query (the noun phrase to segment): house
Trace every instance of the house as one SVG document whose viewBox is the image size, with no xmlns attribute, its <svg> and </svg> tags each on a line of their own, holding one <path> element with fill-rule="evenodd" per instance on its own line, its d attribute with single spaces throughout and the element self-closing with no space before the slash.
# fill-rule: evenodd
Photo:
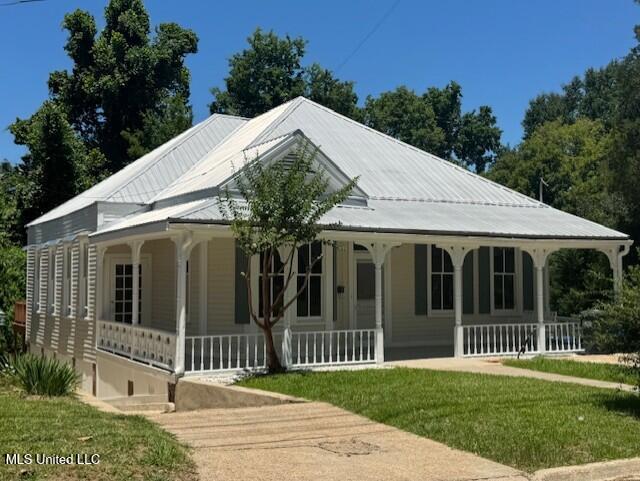
<svg viewBox="0 0 640 481">
<path fill-rule="evenodd" d="M 556 317 L 549 309 L 548 255 L 560 249 L 596 249 L 608 256 L 616 285 L 620 284 L 622 260 L 631 243 L 627 235 L 553 208 L 340 115 L 307 99 L 297 98 L 253 119 L 215 114 L 90 189 L 28 224 L 27 303 L 27 335 L 31 351 L 66 360 L 82 374 L 83 388 L 105 399 L 135 394 L 169 396 L 179 377 L 264 366 L 264 338 L 248 318 L 250 300 L 241 273 L 249 261 L 258 273 L 259 259 L 246 260 L 220 210 L 218 195 L 225 186 L 232 186 L 245 161 L 268 161 L 292 154 L 305 142 L 318 147 L 317 163 L 325 169 L 333 185 L 342 185 L 347 179 L 359 176 L 358 187 L 349 199 L 324 217 L 322 237 L 332 243 L 314 243 L 299 250 L 300 258 L 323 254 L 303 295 L 280 323 L 275 339 L 284 361 L 290 367 L 380 363 L 386 355 L 455 356 L 508 355 L 523 350 L 537 353 L 582 350 L 580 324 Z"/>
</svg>

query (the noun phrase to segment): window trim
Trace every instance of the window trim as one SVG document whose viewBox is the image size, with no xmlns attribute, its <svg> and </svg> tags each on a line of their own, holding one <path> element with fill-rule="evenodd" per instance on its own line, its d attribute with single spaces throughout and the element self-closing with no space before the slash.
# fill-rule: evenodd
<svg viewBox="0 0 640 481">
<path fill-rule="evenodd" d="M 325 281 L 326 277 L 325 275 L 327 266 L 326 265 L 326 246 L 323 242 L 318 240 L 313 242 L 319 242 L 321 247 L 321 258 L 320 263 L 321 269 L 321 273 L 312 273 L 309 277 L 314 276 L 320 279 L 320 316 L 299 316 L 297 309 L 297 300 L 291 308 L 295 309 L 295 315 L 294 317 L 296 321 L 300 320 L 300 324 L 307 324 L 315 322 L 322 322 L 326 313 L 325 298 Z M 297 278 L 300 276 L 298 266 L 298 253 L 296 252 L 293 269 L 296 273 L 296 277 L 294 285 L 297 293 Z M 305 246 L 309 246 L 309 244 L 305 244 Z M 310 302 L 309 304 L 309 310 L 310 308 Z"/>
<path fill-rule="evenodd" d="M 48 307 L 47 312 L 51 315 L 56 316 L 56 304 L 55 300 L 56 294 L 55 289 L 56 279 L 57 247 L 53 247 L 49 249 L 48 265 L 48 269 L 47 292 L 47 301 Z"/>
<path fill-rule="evenodd" d="M 522 288 L 521 282 L 522 276 L 522 258 L 521 251 L 518 247 L 498 246 L 490 246 L 490 298 L 491 316 L 505 316 L 522 315 L 522 302 L 521 298 Z M 494 278 L 494 248 L 513 249 L 514 251 L 514 270 L 513 274 L 514 280 L 513 287 L 514 309 L 499 309 L 495 307 Z"/>
<path fill-rule="evenodd" d="M 114 269 L 115 263 L 132 264 L 131 255 L 114 253 L 113 254 L 107 253 L 105 256 L 104 262 L 106 277 L 102 291 L 104 301 L 103 308 L 105 311 L 105 318 L 115 322 L 112 302 L 113 294 L 113 287 L 115 284 Z M 153 295 L 152 256 L 149 252 L 140 255 L 140 264 L 143 270 L 142 276 L 143 280 L 142 285 L 142 304 L 143 308 L 142 312 L 143 316 L 140 320 L 140 325 L 146 325 L 152 327 L 153 320 L 151 314 L 153 303 Z"/>
<path fill-rule="evenodd" d="M 432 275 L 434 274 L 432 271 L 433 264 L 432 255 L 432 247 L 439 247 L 434 244 L 428 244 L 427 263 L 427 317 L 440 318 L 444 317 L 449 318 L 453 316 L 455 311 L 455 279 L 453 279 L 454 271 L 452 271 L 453 287 L 453 304 L 451 309 L 434 309 L 432 299 Z M 441 250 L 450 256 L 450 254 L 444 249 Z"/>
<path fill-rule="evenodd" d="M 41 314 L 40 303 L 40 290 L 41 274 L 40 270 L 41 258 L 41 249 L 36 248 L 34 254 L 34 275 L 33 298 L 33 310 L 35 314 Z"/>
</svg>

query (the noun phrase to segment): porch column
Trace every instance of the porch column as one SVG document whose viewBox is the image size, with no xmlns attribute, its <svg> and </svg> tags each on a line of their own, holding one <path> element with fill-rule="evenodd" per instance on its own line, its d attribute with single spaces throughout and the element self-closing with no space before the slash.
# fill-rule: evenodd
<svg viewBox="0 0 640 481">
<path fill-rule="evenodd" d="M 630 246 L 626 244 L 621 246 L 616 246 L 599 249 L 606 255 L 609 260 L 612 271 L 614 292 L 616 297 L 619 295 L 622 283 L 623 273 L 623 269 L 622 258 L 629 252 Z"/>
<path fill-rule="evenodd" d="M 132 325 L 137 325 L 141 323 L 139 317 L 139 287 L 140 257 L 141 249 L 145 241 L 130 241 L 129 246 L 131 250 L 132 278 Z"/>
<path fill-rule="evenodd" d="M 528 252 L 532 258 L 536 274 L 536 304 L 537 326 L 537 344 L 538 352 L 542 354 L 546 351 L 546 331 L 544 323 L 545 309 L 545 296 L 544 270 L 549 255 L 555 251 L 555 249 L 540 247 L 529 247 L 521 249 Z"/>
<path fill-rule="evenodd" d="M 106 247 L 98 245 L 96 248 L 96 264 L 95 311 L 95 316 L 96 320 L 104 320 L 105 316 L 103 311 L 104 307 L 104 279 L 105 275 L 104 270 L 104 263 L 105 253 L 107 249 Z M 49 257 L 49 263 L 51 258 Z"/>
<path fill-rule="evenodd" d="M 462 276 L 462 270 L 465 258 L 468 252 L 473 251 L 473 247 L 466 245 L 439 245 L 437 246 L 444 249 L 449 253 L 454 269 L 454 318 L 455 322 L 454 329 L 454 357 L 458 358 L 464 356 L 464 334 L 462 324 L 462 301 L 463 297 Z"/>
<path fill-rule="evenodd" d="M 208 256 L 209 240 L 203 240 L 199 245 L 200 251 L 199 262 L 200 260 L 199 281 L 199 316 L 200 320 L 199 325 L 199 331 L 200 335 L 206 335 L 208 328 Z"/>
<path fill-rule="evenodd" d="M 175 373 L 179 375 L 183 374 L 185 370 L 185 349 L 186 327 L 186 289 L 187 263 L 191 249 L 193 246 L 193 235 L 190 231 L 186 231 L 171 239 L 176 245 L 176 333 L 177 331 L 176 344 Z"/>
<path fill-rule="evenodd" d="M 386 256 L 390 249 L 401 244 L 397 243 L 374 242 L 363 244 L 371 254 L 375 269 L 375 314 L 376 336 L 376 362 L 380 364 L 384 362 L 384 334 L 382 324 L 382 269 Z"/>
</svg>

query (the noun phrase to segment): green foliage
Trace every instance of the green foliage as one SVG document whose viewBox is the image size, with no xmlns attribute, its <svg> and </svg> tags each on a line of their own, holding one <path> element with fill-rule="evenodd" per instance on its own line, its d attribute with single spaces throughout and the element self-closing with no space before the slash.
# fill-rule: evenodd
<svg viewBox="0 0 640 481">
<path fill-rule="evenodd" d="M 31 354 L 25 354 L 14 357 L 11 361 L 8 369 L 8 373 L 27 394 L 49 396 L 65 396 L 73 394 L 79 382 L 79 376 L 72 367 L 55 359 L 35 356 Z"/>
<path fill-rule="evenodd" d="M 66 15 L 63 24 L 69 35 L 65 48 L 74 64 L 72 71 L 55 71 L 49 77 L 49 87 L 53 98 L 66 107 L 70 123 L 88 148 L 98 148 L 107 159 L 103 169 L 111 173 L 120 169 L 142 152 L 148 151 L 167 139 L 179 134 L 191 120 L 191 110 L 188 104 L 190 75 L 183 62 L 186 56 L 197 51 L 197 37 L 194 33 L 173 23 L 160 24 L 156 29 L 154 38 L 150 38 L 150 19 L 141 0 L 111 0 L 105 9 L 105 28 L 98 33 L 94 18 L 87 12 L 78 10 Z M 161 124 L 168 119 L 167 124 L 162 127 L 168 131 L 157 137 L 142 133 L 151 126 Z M 167 107 L 175 101 L 182 104 L 180 109 L 173 109 L 173 115 L 181 111 L 182 118 L 180 122 L 167 113 Z"/>
<path fill-rule="evenodd" d="M 19 247 L 0 244 L 0 308 L 11 317 L 15 302 L 25 298 L 26 258 L 26 253 Z"/>
<path fill-rule="evenodd" d="M 215 98 L 209 106 L 211 113 L 225 113 L 249 117 L 254 117 L 298 96 L 304 96 L 352 118 L 357 114 L 357 97 L 353 89 L 353 82 L 345 82 L 337 80 L 330 71 L 315 63 L 308 67 L 302 67 L 302 60 L 305 54 L 307 42 L 303 38 L 279 37 L 272 31 L 264 32 L 259 28 L 247 39 L 249 47 L 241 52 L 234 54 L 229 61 L 229 76 L 225 78 L 225 90 L 215 87 L 210 90 Z"/>
<path fill-rule="evenodd" d="M 259 158 L 245 165 L 236 177 L 235 188 L 227 190 L 221 201 L 221 210 L 228 221 L 240 247 L 249 259 L 254 255 L 263 255 L 262 272 L 269 273 L 279 257 L 277 253 L 280 247 L 291 248 L 290 252 L 282 262 L 279 273 L 283 275 L 283 286 L 279 292 L 274 292 L 273 302 L 270 294 L 270 276 L 262 276 L 263 312 L 260 316 L 249 302 L 250 315 L 254 322 L 264 331 L 267 338 L 268 369 L 272 371 L 281 369 L 273 344 L 271 329 L 294 303 L 306 286 L 312 266 L 306 268 L 307 275 L 303 287 L 298 286 L 296 296 L 285 303 L 284 296 L 288 286 L 297 277 L 293 269 L 294 257 L 297 247 L 310 243 L 316 239 L 321 230 L 319 220 L 335 206 L 346 200 L 356 186 L 357 179 L 353 179 L 343 186 L 335 190 L 330 189 L 329 178 L 323 167 L 316 162 L 317 150 L 305 145 L 297 149 L 292 159 L 282 157 L 268 163 Z M 251 299 L 251 266 L 249 262 L 245 273 L 249 299 Z M 320 259 L 309 259 L 310 264 Z"/>
<path fill-rule="evenodd" d="M 461 88 L 456 82 L 452 82 L 442 89 L 431 87 L 421 96 L 404 86 L 399 87 L 393 91 L 381 93 L 377 98 L 370 96 L 366 100 L 362 115 L 364 123 L 375 129 L 443 158 L 448 159 L 479 172 L 484 172 L 487 166 L 493 162 L 496 153 L 500 148 L 501 132 L 489 106 L 483 106 L 479 109 L 461 114 Z"/>
<path fill-rule="evenodd" d="M 598 307 L 598 315 L 593 321 L 589 334 L 592 346 L 601 352 L 618 353 L 640 353 L 640 266 L 632 266 L 623 281 L 619 295 L 607 302 L 601 303 Z"/>
</svg>

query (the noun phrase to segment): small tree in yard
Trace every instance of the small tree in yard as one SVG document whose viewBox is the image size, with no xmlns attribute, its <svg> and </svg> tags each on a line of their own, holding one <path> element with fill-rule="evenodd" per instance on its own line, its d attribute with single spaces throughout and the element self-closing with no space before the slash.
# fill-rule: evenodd
<svg viewBox="0 0 640 481">
<path fill-rule="evenodd" d="M 640 388 L 640 266 L 631 266 L 628 271 L 622 284 L 619 295 L 612 301 L 603 303 L 599 306 L 598 313 L 587 333 L 590 339 L 591 347 L 600 352 L 623 353 L 621 359 L 635 373 L 637 387 Z"/>
<path fill-rule="evenodd" d="M 231 222 L 231 228 L 248 260 L 245 276 L 248 293 L 250 317 L 264 333 L 267 353 L 266 365 L 269 372 L 283 371 L 273 340 L 272 329 L 306 289 L 314 264 L 321 261 L 321 255 L 313 259 L 309 258 L 303 282 L 296 284 L 295 295 L 290 299 L 285 299 L 285 293 L 290 284 L 298 278 L 294 265 L 296 249 L 316 240 L 321 229 L 318 223 L 323 215 L 348 198 L 355 186 L 357 179 L 353 179 L 339 189 L 333 191 L 329 190 L 329 179 L 323 169 L 317 169 L 315 161 L 318 149 L 311 149 L 306 145 L 299 148 L 293 158 L 282 159 L 266 164 L 259 159 L 246 164 L 237 177 L 237 192 L 227 190 L 220 203 L 225 218 Z M 260 275 L 261 305 L 257 313 L 252 301 L 251 275 Z M 261 273 L 251 273 L 251 258 L 254 254 L 260 256 Z M 283 282 L 271 283 L 277 277 Z M 280 258 L 280 252 L 284 252 L 284 258 Z"/>
</svg>

